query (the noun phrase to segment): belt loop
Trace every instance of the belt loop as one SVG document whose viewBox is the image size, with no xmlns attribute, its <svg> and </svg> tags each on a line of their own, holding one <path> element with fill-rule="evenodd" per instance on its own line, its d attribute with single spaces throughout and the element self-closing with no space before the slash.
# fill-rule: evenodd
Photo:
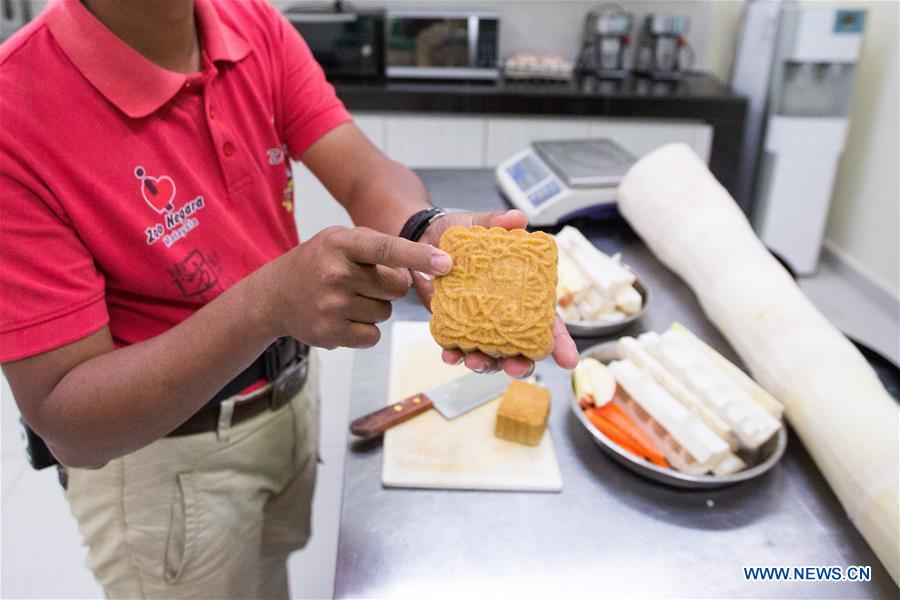
<svg viewBox="0 0 900 600">
<path fill-rule="evenodd" d="M 220 443 L 228 443 L 229 439 L 229 433 L 232 422 L 232 417 L 234 412 L 235 402 L 233 398 L 229 398 L 222 401 L 219 406 L 219 414 L 217 430 L 217 438 Z"/>
</svg>

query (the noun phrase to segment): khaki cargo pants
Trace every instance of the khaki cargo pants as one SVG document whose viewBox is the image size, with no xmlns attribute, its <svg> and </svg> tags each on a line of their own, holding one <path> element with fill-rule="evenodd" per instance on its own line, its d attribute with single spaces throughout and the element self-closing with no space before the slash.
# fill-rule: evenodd
<svg viewBox="0 0 900 600">
<path fill-rule="evenodd" d="M 276 411 L 267 411 L 233 427 L 221 423 L 219 432 L 165 438 L 96 470 L 68 469 L 67 497 L 88 551 L 87 565 L 109 598 L 288 598 L 286 562 L 289 553 L 303 546 L 309 538 L 311 509 L 317 459 L 318 431 L 318 367 L 313 351 L 307 385 L 290 403 Z"/>
</svg>

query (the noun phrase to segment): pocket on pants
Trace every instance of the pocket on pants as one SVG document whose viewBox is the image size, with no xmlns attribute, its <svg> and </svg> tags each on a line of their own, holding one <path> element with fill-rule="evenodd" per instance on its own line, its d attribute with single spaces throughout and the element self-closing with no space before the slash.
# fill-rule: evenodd
<svg viewBox="0 0 900 600">
<path fill-rule="evenodd" d="M 123 500 L 127 542 L 134 565 L 152 580 L 174 583 L 181 579 L 195 554 L 200 530 L 200 510 L 198 504 L 198 489 L 197 474 L 192 472 L 181 472 L 133 484 L 126 488 Z"/>
<path fill-rule="evenodd" d="M 177 474 L 175 495 L 172 506 L 164 557 L 163 558 L 164 578 L 169 583 L 176 583 L 190 563 L 197 542 L 198 526 L 198 510 L 194 475 L 188 472 Z"/>
</svg>

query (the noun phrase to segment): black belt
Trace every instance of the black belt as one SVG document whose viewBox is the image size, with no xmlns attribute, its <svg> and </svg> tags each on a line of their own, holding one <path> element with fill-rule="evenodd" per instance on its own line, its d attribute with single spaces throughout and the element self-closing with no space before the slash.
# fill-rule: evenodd
<svg viewBox="0 0 900 600">
<path fill-rule="evenodd" d="M 236 404 L 232 415 L 231 424 L 235 425 L 267 410 L 276 410 L 286 404 L 301 390 L 307 379 L 309 363 L 309 347 L 290 337 L 282 337 L 267 348 L 254 362 L 222 388 L 213 398 L 196 413 L 167 436 L 172 437 L 215 431 L 218 425 L 219 409 L 221 402 L 239 393 L 260 380 L 270 381 L 272 385 L 269 390 L 250 400 Z"/>
<path fill-rule="evenodd" d="M 274 410 L 284 405 L 301 390 L 307 379 L 309 362 L 309 346 L 289 337 L 281 337 L 271 345 L 249 366 L 225 386 L 199 411 L 168 435 L 176 436 L 217 430 L 219 403 L 237 394 L 258 381 L 265 380 L 273 384 L 270 390 L 259 397 L 235 407 L 231 424 L 236 424 L 269 409 Z M 25 431 L 28 459 L 34 469 L 41 469 L 59 464 L 42 439 L 21 419 Z"/>
<path fill-rule="evenodd" d="M 309 346 L 298 341 L 291 337 L 282 337 L 269 346 L 254 362 L 222 388 L 205 406 L 218 405 L 224 400 L 241 392 L 253 384 L 261 380 L 272 382 L 274 387 L 285 386 L 283 393 L 290 399 L 299 391 L 305 381 L 308 366 Z M 303 377 L 299 384 L 296 377 L 290 377 L 288 372 L 296 374 L 301 369 Z"/>
</svg>

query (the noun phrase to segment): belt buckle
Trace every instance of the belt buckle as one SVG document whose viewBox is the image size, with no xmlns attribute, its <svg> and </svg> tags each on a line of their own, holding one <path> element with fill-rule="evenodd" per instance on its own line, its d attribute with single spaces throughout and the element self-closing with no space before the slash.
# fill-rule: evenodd
<svg viewBox="0 0 900 600">
<path fill-rule="evenodd" d="M 306 357 L 298 357 L 295 361 L 288 365 L 275 379 L 272 383 L 272 391 L 269 401 L 269 405 L 272 410 L 276 410 L 289 402 L 303 387 L 306 381 L 308 373 L 308 361 Z"/>
<path fill-rule="evenodd" d="M 269 348 L 266 368 L 268 378 L 272 385 L 272 391 L 269 398 L 269 409 L 277 410 L 286 404 L 301 390 L 307 379 L 309 366 L 308 355 L 300 351 L 299 343 L 290 338 L 282 338 Z"/>
</svg>

